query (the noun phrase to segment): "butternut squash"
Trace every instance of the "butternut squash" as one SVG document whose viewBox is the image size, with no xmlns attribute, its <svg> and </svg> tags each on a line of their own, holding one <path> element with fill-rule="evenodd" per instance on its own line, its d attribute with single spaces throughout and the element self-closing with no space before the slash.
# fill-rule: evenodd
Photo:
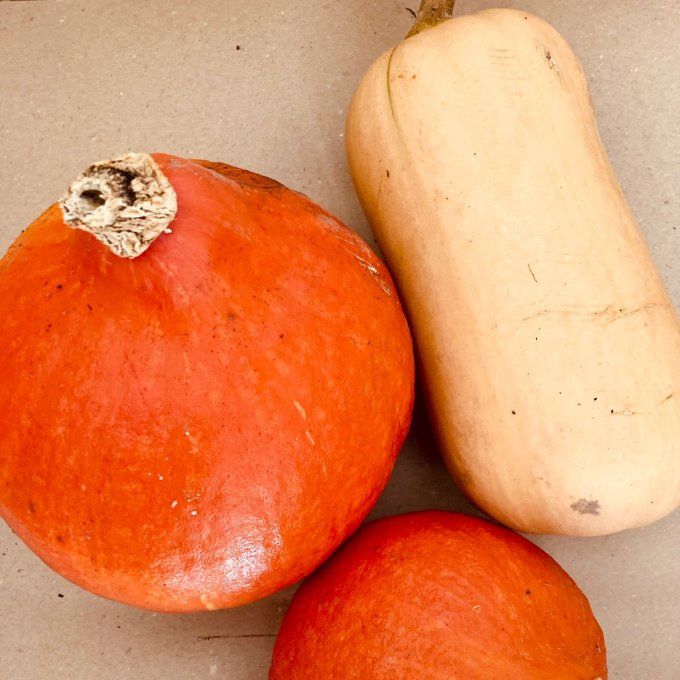
<svg viewBox="0 0 680 680">
<path fill-rule="evenodd" d="M 370 68 L 357 90 L 348 115 L 346 140 L 349 163 L 358 195 L 403 295 L 414 328 L 431 414 L 448 468 L 471 500 L 495 519 L 521 531 L 597 536 L 647 524 L 671 512 L 680 502 L 680 329 L 677 315 L 618 184 L 600 139 L 584 73 L 576 56 L 554 28 L 526 12 L 498 9 L 438 22 L 453 3 L 424 1 L 415 34 L 380 57 Z"/>
</svg>

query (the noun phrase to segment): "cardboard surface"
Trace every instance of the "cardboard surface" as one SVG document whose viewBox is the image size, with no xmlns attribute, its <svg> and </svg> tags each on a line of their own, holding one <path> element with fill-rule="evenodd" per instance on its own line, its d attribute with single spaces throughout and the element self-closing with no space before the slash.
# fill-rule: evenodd
<svg viewBox="0 0 680 680">
<path fill-rule="evenodd" d="M 403 36 L 412 22 L 404 0 L 300 0 L 50 1 L 0 3 L 0 248 L 3 252 L 17 234 L 62 193 L 70 180 L 91 162 L 130 150 L 167 152 L 228 162 L 268 175 L 308 194 L 374 243 L 351 188 L 342 148 L 343 118 L 351 95 L 369 62 Z M 242 609 L 175 617 L 139 611 L 93 597 L 52 573 L 3 525 L 0 529 L 0 672 L 1 680 L 98 680 L 226 678 L 237 680 L 265 678 L 274 637 L 293 589 Z M 680 6 L 674 0 L 575 2 L 560 0 L 506 1 L 502 4 L 532 11 L 554 24 L 579 53 L 590 81 L 603 137 L 622 185 L 676 304 L 680 303 L 680 87 L 677 74 L 680 57 Z M 556 558 L 585 591 L 605 632 L 611 673 L 617 680 L 673 680 L 680 677 L 680 512 L 650 527 L 604 538 L 582 539 L 537 536 L 532 539 Z M 411 435 L 373 517 L 422 508 L 473 511 L 444 472 L 420 405 Z M 489 0 L 459 0 L 461 14 L 497 5 Z"/>
</svg>

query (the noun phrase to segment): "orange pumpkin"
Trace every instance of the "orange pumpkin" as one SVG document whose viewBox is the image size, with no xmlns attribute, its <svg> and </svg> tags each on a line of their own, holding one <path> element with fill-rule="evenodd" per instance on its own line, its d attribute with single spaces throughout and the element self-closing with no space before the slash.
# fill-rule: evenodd
<svg viewBox="0 0 680 680">
<path fill-rule="evenodd" d="M 451 680 L 531 679 L 540 680 L 604 680 L 607 676 L 604 638 L 588 602 L 571 578 L 544 552 L 518 534 L 484 520 L 446 512 L 421 512 L 382 519 L 366 526 L 297 591 L 277 637 L 269 680 L 316 680 L 323 678 L 349 680 Z"/>
<path fill-rule="evenodd" d="M 409 331 L 388 271 L 359 237 L 306 198 L 269 179 L 225 165 L 158 154 L 134 154 L 92 167 L 74 184 L 62 204 L 68 222 L 94 233 L 68 227 L 57 204 L 51 207 L 18 238 L 0 263 L 0 414 L 0 511 L 10 526 L 50 567 L 93 593 L 134 605 L 161 611 L 189 611 L 235 606 L 260 598 L 305 576 L 327 557 L 361 522 L 385 485 L 409 425 L 413 396 L 414 369 Z"/>
</svg>

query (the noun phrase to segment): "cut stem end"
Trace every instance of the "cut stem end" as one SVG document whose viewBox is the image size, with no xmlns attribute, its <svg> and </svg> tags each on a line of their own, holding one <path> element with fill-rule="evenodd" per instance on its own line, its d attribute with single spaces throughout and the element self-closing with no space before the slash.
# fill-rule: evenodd
<svg viewBox="0 0 680 680">
<path fill-rule="evenodd" d="M 90 233 L 118 256 L 126 258 L 135 258 L 144 252 L 155 239 L 169 227 L 177 212 L 177 198 L 174 189 L 150 154 L 130 153 L 121 157 L 93 164 L 71 184 L 65 196 L 59 201 L 65 223 L 70 227 L 81 229 Z"/>
<path fill-rule="evenodd" d="M 421 2 L 415 22 L 413 26 L 406 37 L 410 37 L 435 26 L 444 21 L 452 18 L 456 0 L 421 0 Z"/>
</svg>

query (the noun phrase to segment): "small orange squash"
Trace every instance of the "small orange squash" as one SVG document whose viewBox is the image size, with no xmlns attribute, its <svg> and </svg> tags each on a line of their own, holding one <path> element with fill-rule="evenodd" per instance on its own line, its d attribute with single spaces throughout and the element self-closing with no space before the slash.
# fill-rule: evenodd
<svg viewBox="0 0 680 680">
<path fill-rule="evenodd" d="M 298 590 L 283 621 L 274 649 L 270 680 L 415 680 L 605 680 L 607 674 L 604 638 L 585 596 L 567 574 L 547 554 L 516 533 L 480 519 L 444 512 L 421 512 L 382 519 L 364 527 Z"/>
<path fill-rule="evenodd" d="M 94 593 L 134 605 L 164 611 L 187 611 L 234 606 L 255 600 L 303 577 L 325 559 L 360 523 L 385 485 L 411 420 L 414 374 L 410 334 L 388 271 L 360 238 L 309 200 L 271 180 L 230 166 L 163 155 L 134 154 L 93 166 L 73 184 L 62 205 L 69 229 L 57 204 L 51 207 L 18 238 L 0 263 L 0 414 L 0 513 L 14 530 L 50 567 Z"/>
</svg>

